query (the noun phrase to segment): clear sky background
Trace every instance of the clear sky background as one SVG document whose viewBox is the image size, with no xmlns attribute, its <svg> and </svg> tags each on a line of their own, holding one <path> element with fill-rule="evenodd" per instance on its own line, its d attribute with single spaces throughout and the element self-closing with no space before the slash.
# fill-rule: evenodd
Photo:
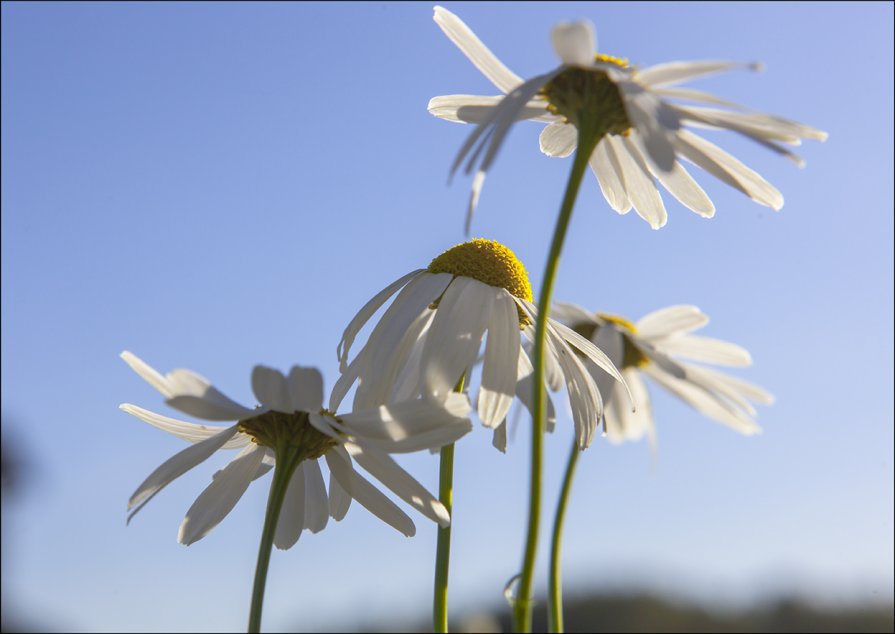
<svg viewBox="0 0 895 634">
<path fill-rule="evenodd" d="M 330 389 L 337 377 L 336 346 L 344 326 L 372 294 L 461 240 L 469 180 L 446 184 L 448 167 L 470 128 L 433 119 L 425 110 L 429 97 L 451 93 L 493 94 L 493 88 L 433 24 L 431 3 L 295 4 L 52 4 L 2 3 L 2 407 L 4 439 L 28 462 L 18 495 L 3 504 L 4 607 L 45 625 L 82 630 L 240 630 L 245 624 L 268 481 L 253 486 L 231 516 L 205 539 L 188 549 L 176 543 L 177 527 L 190 504 L 228 457 L 218 456 L 166 489 L 126 529 L 125 502 L 142 479 L 183 444 L 116 409 L 123 401 L 175 415 L 117 356 L 129 348 L 159 369 L 194 368 L 239 401 L 252 403 L 249 375 L 254 363 L 317 365 Z M 695 303 L 713 318 L 704 334 L 738 342 L 753 352 L 754 367 L 735 372 L 774 391 L 778 403 L 759 412 L 764 435 L 744 438 L 653 389 L 660 448 L 655 464 L 645 443 L 616 447 L 598 439 L 581 460 L 564 542 L 567 590 L 635 586 L 723 604 L 739 604 L 786 590 L 826 602 L 891 601 L 893 593 L 893 7 L 891 3 L 449 4 L 515 72 L 527 77 L 556 66 L 548 31 L 556 21 L 586 17 L 596 24 L 599 49 L 644 66 L 668 60 L 719 58 L 766 63 L 763 74 L 733 73 L 693 84 L 727 98 L 828 130 L 828 143 L 805 142 L 806 170 L 730 134 L 711 137 L 782 189 L 787 203 L 778 215 L 696 169 L 718 210 L 714 220 L 702 220 L 666 196 L 670 221 L 661 231 L 611 211 L 590 177 L 583 186 L 560 268 L 556 298 L 632 318 L 674 303 Z M 384 617 L 427 617 L 436 529 L 419 516 L 417 537 L 408 540 L 355 505 L 344 520 L 273 556 L 264 621 L 268 630 L 344 625 Z M 507 455 L 498 455 L 480 426 L 457 447 L 451 606 L 459 612 L 499 604 L 504 583 L 519 570 L 527 505 L 528 434 L 523 421 Z M 538 124 L 515 128 L 485 186 L 472 234 L 502 240 L 523 260 L 537 289 L 570 161 L 546 158 L 537 149 Z M 544 546 L 572 430 L 566 418 L 547 442 Z M 419 454 L 402 462 L 433 490 L 437 484 L 437 459 Z M 547 551 L 540 549 L 537 588 L 545 588 Z"/>
</svg>

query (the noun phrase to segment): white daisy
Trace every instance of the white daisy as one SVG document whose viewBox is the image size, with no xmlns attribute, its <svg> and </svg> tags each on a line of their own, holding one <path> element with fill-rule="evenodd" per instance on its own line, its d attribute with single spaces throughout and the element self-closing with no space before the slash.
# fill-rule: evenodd
<svg viewBox="0 0 895 634">
<path fill-rule="evenodd" d="M 355 410 L 422 396 L 439 399 L 449 396 L 462 377 L 470 378 L 487 330 L 477 403 L 478 414 L 484 425 L 495 430 L 495 445 L 504 450 L 506 439 L 506 415 L 516 394 L 527 404 L 531 399 L 533 365 L 522 343 L 522 335 L 533 341 L 537 315 L 526 270 L 510 249 L 495 241 L 475 239 L 446 250 L 425 269 L 416 270 L 398 279 L 371 299 L 346 327 L 337 350 L 342 374 L 333 391 L 329 408 L 335 410 L 352 385 L 357 384 L 354 400 Z M 603 411 L 602 399 L 589 371 L 590 366 L 599 367 L 621 381 L 621 374 L 597 346 L 557 321 L 550 319 L 547 332 L 546 383 L 553 392 L 566 384 L 580 448 L 589 446 Z M 371 332 L 368 341 L 349 364 L 351 344 L 367 321 L 392 295 L 397 295 Z"/>
<path fill-rule="evenodd" d="M 222 449 L 241 449 L 237 456 L 217 474 L 188 511 L 179 531 L 179 542 L 188 545 L 204 537 L 231 511 L 251 482 L 271 469 L 278 454 L 294 456 L 295 466 L 276 529 L 274 544 L 284 550 L 295 544 L 304 528 L 316 533 L 325 527 L 330 516 L 339 522 L 345 515 L 353 498 L 379 518 L 409 537 L 415 533 L 415 525 L 405 513 L 353 469 L 356 462 L 404 501 L 444 527 L 451 522 L 446 508 L 387 454 L 438 448 L 457 440 L 471 429 L 468 400 L 463 395 L 452 395 L 441 405 L 421 400 L 396 403 L 337 416 L 323 409 L 323 381 L 317 369 L 294 366 L 287 377 L 277 370 L 258 365 L 252 371 L 252 389 L 261 406 L 249 409 L 231 400 L 196 373 L 179 368 L 163 376 L 129 351 L 120 355 L 128 365 L 165 397 L 167 404 L 190 415 L 209 421 L 236 421 L 229 427 L 211 427 L 172 419 L 126 403 L 120 408 L 148 423 L 193 444 L 163 463 L 139 486 L 128 502 L 129 521 L 148 501 L 171 482 Z M 328 496 L 318 460 L 324 458 L 331 474 Z"/>
<path fill-rule="evenodd" d="M 751 403 L 772 404 L 773 396 L 763 389 L 741 379 L 704 366 L 681 361 L 685 359 L 724 366 L 751 366 L 751 356 L 746 350 L 732 343 L 690 334 L 708 323 L 709 318 L 695 306 L 685 305 L 671 306 L 648 314 L 635 323 L 618 316 L 589 312 L 575 305 L 557 303 L 552 312 L 556 317 L 599 346 L 619 368 L 636 400 L 637 410 L 632 412 L 618 401 L 622 396 L 608 375 L 595 368 L 593 377 L 604 395 L 606 433 L 611 441 L 637 440 L 647 435 L 651 443 L 655 443 L 655 427 L 649 395 L 643 377 L 648 377 L 666 390 L 708 417 L 748 436 L 761 431 L 755 422 L 756 410 Z"/>
<path fill-rule="evenodd" d="M 446 35 L 504 95 L 494 96 L 451 95 L 432 98 L 428 107 L 431 114 L 446 120 L 479 124 L 462 147 L 452 167 L 452 174 L 467 157 L 466 174 L 478 165 L 467 218 L 467 229 L 488 169 L 514 121 L 528 118 L 549 124 L 540 135 L 540 149 L 549 156 L 569 157 L 577 147 L 579 122 L 585 120 L 598 127 L 597 144 L 588 161 L 608 202 L 621 215 L 633 209 L 656 230 L 664 225 L 668 216 L 655 180 L 685 206 L 706 218 L 715 214 L 711 200 L 682 165 L 681 158 L 696 165 L 765 206 L 778 210 L 783 206 L 783 196 L 770 183 L 728 153 L 685 127 L 724 129 L 739 133 L 803 166 L 802 160 L 779 144 L 799 145 L 803 138 L 826 140 L 827 133 L 780 117 L 751 111 L 702 91 L 678 87 L 682 83 L 705 76 L 740 68 L 759 69 L 759 65 L 718 61 L 668 62 L 640 70 L 622 59 L 596 53 L 594 28 L 590 22 L 561 23 L 551 33 L 553 46 L 562 63 L 553 70 L 525 81 L 505 67 L 459 18 L 442 7 L 435 7 L 434 19 Z M 680 105 L 669 100 L 682 100 L 727 108 Z"/>
</svg>

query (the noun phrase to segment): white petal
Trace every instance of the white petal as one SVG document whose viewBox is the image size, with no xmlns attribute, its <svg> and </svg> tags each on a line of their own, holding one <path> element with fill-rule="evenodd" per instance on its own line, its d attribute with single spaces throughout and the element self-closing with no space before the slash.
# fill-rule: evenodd
<svg viewBox="0 0 895 634">
<path fill-rule="evenodd" d="M 556 360 L 554 351 L 548 346 L 545 356 L 545 365 L 544 372 L 546 384 L 550 391 L 555 392 L 562 388 L 563 382 L 562 373 Z M 535 328 L 536 318 L 529 314 L 532 324 L 527 325 L 523 328 L 523 332 L 529 340 L 526 359 L 530 359 L 533 354 L 533 343 L 535 339 Z M 516 301 L 528 315 L 528 309 L 522 300 L 517 299 Z"/>
<path fill-rule="evenodd" d="M 558 359 L 564 375 L 576 431 L 576 440 L 580 450 L 589 447 L 593 440 L 597 423 L 602 416 L 602 399 L 591 376 L 587 372 L 575 353 L 571 350 L 563 339 L 548 331 L 548 340 L 556 347 L 558 354 Z"/>
<path fill-rule="evenodd" d="M 522 83 L 522 79 L 511 71 L 492 53 L 460 18 L 443 7 L 437 6 L 434 9 L 434 20 L 446 35 L 474 65 L 488 79 L 500 90 L 505 93 L 512 91 L 515 87 Z"/>
<path fill-rule="evenodd" d="M 331 471 L 329 485 L 329 497 L 330 515 L 336 521 L 341 521 L 346 515 L 350 507 L 352 497 L 339 483 Z M 340 447 L 335 449 L 342 449 Z"/>
<path fill-rule="evenodd" d="M 605 140 L 611 144 L 612 151 L 618 160 L 621 169 L 626 191 L 637 213 L 655 229 L 661 228 L 667 220 L 667 213 L 657 188 L 645 165 L 631 154 L 625 144 L 623 137 L 608 136 Z"/>
<path fill-rule="evenodd" d="M 163 416 L 131 404 L 121 404 L 119 408 L 153 426 L 191 443 L 196 443 L 214 436 L 226 428 L 213 427 L 180 421 L 175 419 Z M 251 437 L 238 432 L 235 437 L 225 443 L 220 449 L 228 449 L 241 448 L 251 443 Z"/>
<path fill-rule="evenodd" d="M 129 351 L 123 351 L 120 356 L 137 374 L 157 390 L 167 399 L 172 395 L 167 383 L 167 379 L 141 359 Z"/>
<path fill-rule="evenodd" d="M 650 313 L 641 318 L 636 324 L 636 333 L 638 338 L 647 339 L 653 339 L 676 334 L 685 334 L 703 327 L 709 322 L 708 316 L 701 312 L 698 307 L 691 305 L 674 305 Z"/>
<path fill-rule="evenodd" d="M 424 344 L 423 334 L 427 331 L 437 311 L 431 310 L 423 310 L 421 314 L 411 323 L 385 365 L 381 365 L 375 368 L 375 373 L 370 369 L 364 378 L 365 384 L 363 393 L 368 395 L 368 401 L 363 403 L 364 408 L 374 404 L 387 404 L 393 401 L 392 395 L 399 389 L 399 379 L 406 379 L 403 373 L 411 359 L 416 360 L 421 354 L 421 349 Z M 414 387 L 419 383 L 418 370 Z"/>
<path fill-rule="evenodd" d="M 467 123 L 482 123 L 491 115 L 492 111 L 505 96 L 445 95 L 431 98 L 428 105 L 429 113 L 441 119 L 454 122 Z M 519 120 L 553 121 L 557 118 L 546 110 L 546 102 L 542 100 L 532 100 L 516 115 Z"/>
<path fill-rule="evenodd" d="M 595 31 L 592 23 L 588 21 L 560 23 L 553 27 L 550 35 L 554 50 L 564 64 L 587 67 L 593 64 L 596 51 L 596 40 Z"/>
<path fill-rule="evenodd" d="M 741 433 L 748 435 L 758 433 L 762 430 L 743 412 L 726 401 L 715 396 L 685 379 L 678 379 L 669 375 L 656 366 L 651 364 L 644 367 L 644 372 L 667 390 L 709 418 L 722 423 Z"/>
<path fill-rule="evenodd" d="M 364 358 L 362 367 L 359 369 L 360 381 L 355 394 L 354 409 L 363 409 L 384 403 L 391 391 L 393 386 L 384 381 L 380 373 L 381 368 L 389 367 L 408 328 L 422 314 L 428 311 L 431 303 L 440 297 L 452 279 L 452 275 L 446 273 L 433 274 L 427 272 L 422 274 L 408 284 L 398 295 L 377 324 L 361 354 Z"/>
<path fill-rule="evenodd" d="M 167 404 L 186 413 L 203 419 L 223 421 L 238 420 L 257 415 L 261 412 L 241 406 L 227 397 L 215 388 L 203 377 L 189 370 L 179 369 L 167 373 L 166 377 L 172 396 L 165 400 Z"/>
<path fill-rule="evenodd" d="M 437 499 L 424 487 L 402 468 L 386 453 L 369 446 L 362 446 L 351 443 L 346 443 L 345 447 L 357 463 L 400 498 L 415 508 L 425 516 L 443 527 L 450 526 L 450 514 L 441 502 Z"/>
<path fill-rule="evenodd" d="M 355 472 L 347 455 L 330 451 L 326 455 L 328 465 L 333 475 L 347 493 L 372 513 L 393 527 L 406 536 L 413 536 L 415 532 L 415 527 L 411 519 L 405 514 L 392 502 L 367 481 Z"/>
<path fill-rule="evenodd" d="M 207 439 L 192 445 L 171 457 L 150 474 L 132 495 L 128 503 L 128 508 L 131 512 L 128 517 L 128 523 L 140 509 L 156 494 L 171 482 L 208 458 L 232 438 L 238 432 L 238 425 L 234 425 Z"/>
<path fill-rule="evenodd" d="M 597 324 L 598 322 L 594 313 L 574 304 L 562 302 L 552 302 L 550 312 L 550 317 L 570 327 L 586 324 Z"/>
<path fill-rule="evenodd" d="M 504 291 L 473 279 L 461 276 L 456 278 L 448 287 L 441 299 L 422 352 L 423 386 L 427 395 L 440 399 L 451 393 L 466 369 L 476 360 L 485 329 L 488 323 L 494 302 L 499 294 Z"/>
<path fill-rule="evenodd" d="M 589 160 L 589 164 L 597 179 L 604 197 L 610 205 L 612 209 L 621 214 L 627 213 L 632 208 L 632 203 L 628 195 L 622 168 L 612 143 L 607 135 L 598 144 Z"/>
<path fill-rule="evenodd" d="M 774 396 L 762 387 L 737 377 L 720 372 L 711 368 L 699 367 L 687 364 L 686 368 L 688 376 L 694 375 L 707 378 L 726 394 L 733 391 L 741 398 L 747 399 L 760 404 L 769 405 L 774 403 Z"/>
<path fill-rule="evenodd" d="M 619 443 L 625 441 L 636 441 L 646 436 L 654 443 L 655 439 L 655 424 L 652 411 L 651 399 L 644 383 L 637 370 L 629 369 L 622 371 L 627 383 L 637 403 L 637 410 L 632 412 L 629 407 L 622 405 L 621 392 L 621 387 L 614 387 L 613 391 L 606 402 L 605 416 L 607 436 L 612 443 Z"/>
<path fill-rule="evenodd" d="M 288 382 L 291 403 L 294 410 L 308 412 L 321 410 L 323 403 L 323 377 L 317 368 L 293 366 L 289 373 Z"/>
<path fill-rule="evenodd" d="M 607 357 L 615 366 L 620 367 L 624 359 L 624 340 L 622 334 L 611 324 L 602 325 L 597 331 L 593 339 L 594 343 Z M 609 402 L 615 394 L 615 385 L 618 384 L 622 393 L 624 393 L 625 388 L 603 369 L 589 359 L 585 366 L 594 379 L 605 404 Z M 622 403 L 616 403 L 623 409 L 631 410 L 631 400 L 625 394 Z M 622 371 L 623 377 L 628 375 Z M 631 399 L 635 398 L 632 392 Z"/>
<path fill-rule="evenodd" d="M 265 451 L 262 446 L 250 446 L 218 473 L 211 483 L 200 495 L 189 509 L 179 529 L 178 541 L 185 545 L 189 545 L 201 539 L 226 517 L 245 492 L 261 464 Z"/>
<path fill-rule="evenodd" d="M 532 416 L 534 412 L 533 403 L 533 390 L 534 386 L 533 375 L 533 367 L 530 359 L 524 349 L 520 352 L 516 389 L 516 395 Z M 555 422 L 555 408 L 548 391 L 546 395 L 547 414 L 547 431 L 552 433 Z M 505 452 L 506 442 L 506 425 L 503 423 L 503 448 L 495 444 L 498 449 Z M 500 440 L 496 429 L 493 444 Z M 558 380 L 562 382 L 562 373 L 557 369 Z M 553 355 L 548 353 L 547 358 L 553 358 Z"/>
<path fill-rule="evenodd" d="M 516 305 L 509 293 L 505 291 L 496 294 L 492 311 L 488 321 L 488 330 L 478 402 L 478 415 L 486 427 L 493 428 L 504 419 L 513 401 L 517 379 L 517 369 L 521 343 L 518 314 Z"/>
<path fill-rule="evenodd" d="M 555 122 L 545 127 L 542 131 L 539 138 L 540 148 L 543 153 L 555 157 L 566 157 L 572 154 L 575 150 L 577 146 L 578 133 L 575 126 L 567 123 Z"/>
<path fill-rule="evenodd" d="M 761 70 L 761 65 L 753 63 L 748 64 L 726 61 L 699 61 L 697 62 L 673 62 L 658 64 L 636 72 L 635 79 L 639 82 L 653 87 L 671 85 L 718 73 L 736 69 Z"/>
<path fill-rule="evenodd" d="M 693 360 L 722 365 L 735 366 L 747 366 L 752 364 L 751 356 L 747 350 L 735 344 L 718 339 L 691 335 L 683 335 L 666 338 L 655 344 L 665 354 L 677 355 Z"/>
<path fill-rule="evenodd" d="M 366 444 L 371 444 L 390 452 L 408 452 L 423 449 L 434 449 L 456 441 L 471 429 L 471 424 L 466 417 L 470 408 L 467 396 L 452 392 L 442 403 L 434 403 L 425 399 L 383 406 L 376 409 L 354 412 L 340 416 L 341 421 L 329 421 L 330 425 Z"/>
<path fill-rule="evenodd" d="M 757 203 L 770 207 L 776 211 L 783 207 L 783 195 L 762 177 L 735 158 L 708 141 L 687 130 L 682 129 L 677 132 L 676 147 L 677 151 L 688 160 L 692 162 L 727 184 L 744 193 Z"/>
<path fill-rule="evenodd" d="M 303 468 L 299 465 L 295 470 L 289 482 L 278 520 L 274 538 L 274 544 L 278 549 L 285 550 L 291 548 L 299 539 L 305 523 L 305 494 L 306 486 Z"/>
<path fill-rule="evenodd" d="M 661 170 L 668 171 L 672 169 L 675 159 L 674 141 L 675 131 L 680 128 L 680 120 L 677 111 L 640 85 L 629 81 L 622 81 L 617 84 L 624 99 L 625 108 L 632 123 L 642 138 L 644 147 L 655 165 Z"/>
<path fill-rule="evenodd" d="M 664 171 L 657 168 L 654 164 L 643 146 L 641 136 L 635 132 L 631 134 L 628 140 L 638 150 L 640 159 L 646 163 L 653 176 L 658 179 L 661 183 L 679 202 L 699 215 L 706 218 L 714 217 L 715 208 L 710 198 L 686 170 L 679 161 L 675 161 L 670 171 Z"/>
<path fill-rule="evenodd" d="M 420 269 L 406 274 L 382 290 L 365 304 L 345 329 L 337 349 L 337 355 L 340 362 L 340 372 L 345 372 L 351 345 L 359 332 L 370 318 L 385 302 L 391 296 L 424 271 Z"/>
<path fill-rule="evenodd" d="M 364 367 L 365 361 L 363 353 L 356 356 L 344 371 L 340 375 L 332 391 L 330 396 L 328 409 L 333 412 L 338 411 L 342 401 L 359 376 L 360 370 Z"/>
<path fill-rule="evenodd" d="M 326 526 L 329 515 L 329 504 L 325 485 L 318 461 L 314 459 L 307 459 L 300 464 L 298 469 L 304 469 L 305 489 L 305 502 L 304 527 L 314 533 L 321 531 Z"/>
<path fill-rule="evenodd" d="M 253 368 L 252 377 L 252 387 L 256 398 L 264 407 L 284 413 L 292 413 L 294 409 L 291 399 L 289 388 L 286 379 L 280 371 L 266 366 L 257 365 Z"/>
<path fill-rule="evenodd" d="M 410 332 L 405 337 L 416 335 L 416 340 L 411 348 L 410 353 L 402 362 L 403 366 L 395 380 L 394 389 L 388 403 L 400 402 L 414 399 L 421 395 L 420 384 L 420 378 L 421 374 L 420 365 L 423 351 L 430 327 L 435 315 L 435 311 L 428 311 L 420 330 L 415 333 Z"/>
</svg>

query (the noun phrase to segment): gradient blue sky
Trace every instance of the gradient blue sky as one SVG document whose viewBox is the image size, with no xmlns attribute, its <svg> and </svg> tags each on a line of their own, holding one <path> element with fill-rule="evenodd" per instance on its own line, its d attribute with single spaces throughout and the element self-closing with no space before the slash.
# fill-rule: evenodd
<svg viewBox="0 0 895 634">
<path fill-rule="evenodd" d="M 207 376 L 232 397 L 250 403 L 249 373 L 254 363 L 318 365 L 330 389 L 337 376 L 335 348 L 343 328 L 361 305 L 383 286 L 461 240 L 468 179 L 446 186 L 447 168 L 469 129 L 436 120 L 425 111 L 430 96 L 451 93 L 493 94 L 493 89 L 431 22 L 432 3 L 297 4 L 2 3 L 2 407 L 4 435 L 25 453 L 31 467 L 20 493 L 4 511 L 4 605 L 48 625 L 81 630 L 238 630 L 244 626 L 267 487 L 254 485 L 228 520 L 190 549 L 176 544 L 177 526 L 223 456 L 176 481 L 125 529 L 125 500 L 149 472 L 182 445 L 116 409 L 124 401 L 168 413 L 159 396 L 118 360 L 129 348 L 163 371 L 186 366 Z M 723 58 L 766 62 L 764 74 L 734 73 L 693 84 L 742 103 L 829 130 L 828 143 L 805 142 L 806 170 L 729 134 L 718 142 L 771 180 L 787 198 L 778 215 L 700 172 L 697 176 L 719 209 L 709 222 L 669 200 L 669 223 L 657 233 L 636 217 L 613 214 L 592 179 L 585 182 L 562 260 L 556 298 L 635 318 L 664 305 L 694 302 L 713 318 L 705 334 L 735 341 L 751 350 L 756 364 L 738 374 L 770 388 L 779 400 L 759 413 L 764 435 L 743 439 L 653 389 L 660 436 L 656 463 L 644 443 L 620 447 L 597 441 L 581 460 L 565 542 L 567 589 L 629 584 L 717 602 L 741 602 L 788 589 L 827 601 L 891 600 L 893 593 L 893 7 L 891 3 L 693 4 L 448 3 L 515 72 L 527 77 L 557 64 L 547 34 L 557 20 L 587 17 L 596 24 L 599 49 L 644 65 L 676 59 Z M 273 557 L 265 618 L 269 630 L 428 615 L 435 529 L 420 517 L 417 537 L 407 540 L 356 506 L 343 521 Z M 459 611 L 499 603 L 503 584 L 519 567 L 526 507 L 527 433 L 518 433 L 505 457 L 490 449 L 490 435 L 478 429 L 457 447 L 452 605 Z M 535 123 L 515 128 L 485 187 L 473 232 L 513 247 L 538 286 L 569 162 L 540 155 Z M 546 509 L 551 514 L 572 428 L 566 419 L 547 443 Z M 403 463 L 434 490 L 437 460 L 418 454 Z M 543 590 L 547 557 L 541 550 L 537 587 Z"/>
</svg>

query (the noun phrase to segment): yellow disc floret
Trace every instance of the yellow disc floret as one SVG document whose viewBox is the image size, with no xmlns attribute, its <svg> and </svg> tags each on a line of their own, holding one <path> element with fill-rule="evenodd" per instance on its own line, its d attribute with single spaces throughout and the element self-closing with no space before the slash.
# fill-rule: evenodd
<svg viewBox="0 0 895 634">
<path fill-rule="evenodd" d="M 595 61 L 600 62 L 612 64 L 621 68 L 629 68 L 629 63 L 628 59 L 605 54 L 597 53 L 595 56 Z"/>
<path fill-rule="evenodd" d="M 531 287 L 525 267 L 510 249 L 496 241 L 483 239 L 474 239 L 467 242 L 454 246 L 432 260 L 427 270 L 433 274 L 444 273 L 472 278 L 489 285 L 503 288 L 516 297 L 531 302 L 533 298 Z M 521 327 L 532 323 L 521 308 L 517 307 Z"/>
<path fill-rule="evenodd" d="M 636 334 L 637 330 L 633 323 L 623 317 L 605 313 L 597 313 L 597 316 L 605 321 L 607 321 L 628 331 L 633 334 Z"/>
<path fill-rule="evenodd" d="M 474 239 L 467 242 L 454 246 L 432 260 L 427 270 L 432 273 L 449 273 L 455 276 L 469 277 L 489 285 L 503 288 L 518 298 L 528 301 L 533 301 L 531 286 L 524 266 L 510 249 L 496 241 L 483 239 Z"/>
</svg>

